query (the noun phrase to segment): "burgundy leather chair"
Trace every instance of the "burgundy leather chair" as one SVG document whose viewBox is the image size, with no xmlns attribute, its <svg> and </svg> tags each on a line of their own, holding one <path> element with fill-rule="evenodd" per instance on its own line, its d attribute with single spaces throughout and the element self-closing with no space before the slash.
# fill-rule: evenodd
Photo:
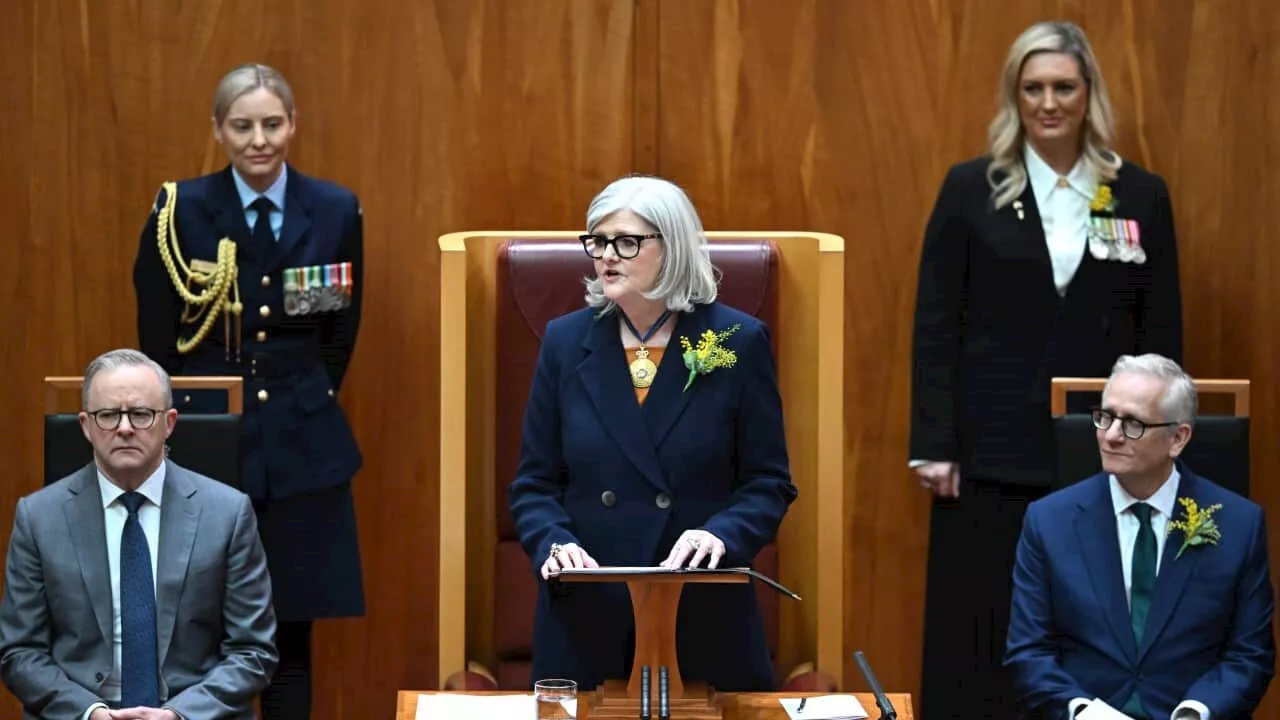
<svg viewBox="0 0 1280 720">
<path fill-rule="evenodd" d="M 495 452 L 497 532 L 494 572 L 493 639 L 497 666 L 490 669 L 473 662 L 450 677 L 444 689 L 489 689 L 518 690 L 529 689 L 536 585 L 529 559 L 518 540 L 509 510 L 507 490 L 518 464 L 524 412 L 545 325 L 552 318 L 584 307 L 584 279 L 593 273 L 592 264 L 578 243 L 559 240 L 510 240 L 500 244 L 497 270 L 496 351 L 501 363 L 495 395 L 495 436 L 500 439 Z M 776 248 L 768 241 L 745 239 L 716 241 L 711 244 L 711 260 L 722 272 L 719 300 L 771 324 L 775 324 L 778 260 Z M 811 671 L 807 663 L 779 677 L 779 684 L 793 690 L 836 691 L 836 684 L 829 676 Z M 780 595 L 762 584 L 756 584 L 770 647 L 778 648 Z M 778 577 L 778 554 L 772 543 L 759 553 L 752 566 L 770 577 Z"/>
</svg>

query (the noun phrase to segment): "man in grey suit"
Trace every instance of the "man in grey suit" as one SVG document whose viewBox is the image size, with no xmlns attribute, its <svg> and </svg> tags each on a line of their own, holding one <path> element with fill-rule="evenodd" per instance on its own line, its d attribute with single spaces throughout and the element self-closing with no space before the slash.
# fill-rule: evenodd
<svg viewBox="0 0 1280 720">
<path fill-rule="evenodd" d="M 93 464 L 19 500 L 8 553 L 0 612 L 0 678 L 25 707 L 25 717 L 52 720 L 158 720 L 253 719 L 253 700 L 268 684 L 279 658 L 272 641 L 276 627 L 266 562 L 249 498 L 235 489 L 181 467 L 165 459 L 165 443 L 177 421 L 168 374 L 143 354 L 130 350 L 113 350 L 95 359 L 85 371 L 80 424 L 93 449 Z"/>
</svg>

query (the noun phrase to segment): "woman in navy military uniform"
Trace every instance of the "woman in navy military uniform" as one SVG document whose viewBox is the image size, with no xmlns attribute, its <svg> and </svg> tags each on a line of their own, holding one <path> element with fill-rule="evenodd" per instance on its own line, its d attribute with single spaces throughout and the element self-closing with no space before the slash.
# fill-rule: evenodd
<svg viewBox="0 0 1280 720">
<path fill-rule="evenodd" d="M 364 615 L 364 601 L 351 481 L 363 461 L 350 427 L 336 399 L 356 341 L 361 309 L 362 215 L 356 195 L 337 185 L 303 175 L 284 162 L 295 127 L 294 97 L 283 76 L 264 65 L 241 65 L 227 74 L 216 88 L 212 130 L 231 162 L 220 172 L 163 186 L 142 234 L 134 271 L 140 348 L 175 376 L 242 376 L 245 382 L 240 484 L 253 499 L 267 556 L 278 622 L 279 670 L 261 701 L 264 719 L 308 718 L 311 699 L 310 643 L 312 620 Z M 225 398 L 189 391 L 176 403 L 183 412 L 225 412 Z"/>
<path fill-rule="evenodd" d="M 768 330 L 757 318 L 717 302 L 717 282 L 697 213 L 682 189 L 658 178 L 628 176 L 606 187 L 590 205 L 583 245 L 597 273 L 587 284 L 587 307 L 551 321 L 546 328 L 526 410 L 521 459 L 510 492 L 510 506 L 523 546 L 543 581 L 564 567 L 623 566 L 747 566 L 774 535 L 797 491 L 790 478 L 780 399 Z M 629 675 L 635 641 L 631 602 L 621 584 L 576 584 L 557 594 L 541 581 L 536 602 L 532 678 L 571 678 L 584 689 Z M 677 652 L 684 680 L 706 682 L 723 691 L 765 691 L 776 685 L 755 588 L 749 584 L 686 586 L 679 606 Z M 691 369 L 682 357 L 687 350 L 697 361 Z"/>
</svg>

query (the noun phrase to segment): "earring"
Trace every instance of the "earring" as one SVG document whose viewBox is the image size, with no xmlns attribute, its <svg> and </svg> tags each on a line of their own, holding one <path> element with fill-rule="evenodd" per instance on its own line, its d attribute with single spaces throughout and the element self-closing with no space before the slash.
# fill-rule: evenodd
<svg viewBox="0 0 1280 720">
<path fill-rule="evenodd" d="M 1024 219 L 1023 203 L 1019 200 L 1015 200 L 1012 204 L 1013 209 L 1016 211 L 1017 217 L 1020 221 Z"/>
</svg>

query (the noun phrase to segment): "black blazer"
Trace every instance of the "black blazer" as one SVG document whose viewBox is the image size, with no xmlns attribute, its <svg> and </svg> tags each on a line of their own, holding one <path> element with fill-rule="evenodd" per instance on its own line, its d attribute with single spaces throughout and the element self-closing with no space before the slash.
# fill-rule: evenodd
<svg viewBox="0 0 1280 720">
<path fill-rule="evenodd" d="M 910 458 L 959 462 L 964 477 L 1047 487 L 1051 481 L 1054 447 L 1050 406 L 1050 379 L 1055 376 L 1106 377 L 1119 355 L 1154 352 L 1182 362 L 1182 316 L 1174 221 L 1166 184 L 1160 177 L 1126 161 L 1112 185 L 1116 217 L 1137 220 L 1147 260 L 1142 264 L 1096 259 L 1087 251 L 1063 298 L 1057 292 L 1047 243 L 1030 180 L 1020 197 L 1024 218 L 1011 205 L 995 211 L 985 171 L 990 159 L 984 156 L 952 167 L 945 178 L 926 229 L 920 264 L 914 327 Z"/>
<path fill-rule="evenodd" d="M 174 375 L 231 375 L 245 378 L 241 481 L 244 491 L 256 500 L 302 495 L 349 482 L 363 462 L 350 426 L 335 398 L 354 348 L 361 315 L 363 255 L 362 215 L 356 195 L 338 185 L 306 176 L 287 165 L 285 217 L 278 242 L 270 249 L 255 248 L 229 165 L 220 172 L 178 182 L 175 220 L 183 258 L 215 261 L 220 238 L 235 240 L 242 315 L 240 327 L 240 359 L 227 347 L 223 319 L 219 317 L 207 337 L 187 354 L 177 353 L 177 339 L 192 337 L 197 325 L 182 319 L 184 305 L 162 263 L 157 246 L 157 212 L 153 210 L 142 233 L 133 276 L 137 302 L 137 324 L 141 350 Z M 351 304 L 344 309 L 295 316 L 284 312 L 283 269 L 351 262 L 353 289 Z M 175 396 L 175 406 L 185 412 L 225 412 L 225 398 L 211 391 L 190 391 Z M 163 190 L 155 207 L 163 207 L 166 201 Z"/>
</svg>

